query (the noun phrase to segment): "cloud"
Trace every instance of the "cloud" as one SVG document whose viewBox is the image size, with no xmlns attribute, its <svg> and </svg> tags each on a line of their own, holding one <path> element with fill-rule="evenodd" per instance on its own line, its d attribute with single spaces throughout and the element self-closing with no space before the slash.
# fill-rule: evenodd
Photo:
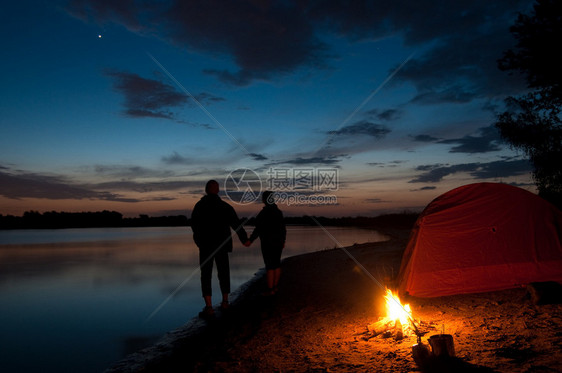
<svg viewBox="0 0 562 373">
<path fill-rule="evenodd" d="M 139 17 L 139 10 L 136 6 L 134 0 L 125 0 L 117 2 L 110 0 L 97 0 L 95 1 L 81 0 L 68 1 L 66 9 L 71 15 L 86 22 L 98 22 L 102 23 L 111 22 L 119 23 L 125 25 L 130 31 L 140 32 L 145 29 Z"/>
<path fill-rule="evenodd" d="M 166 170 L 158 170 L 146 168 L 145 167 L 130 165 L 132 166 L 108 165 L 95 165 L 94 168 L 95 173 L 102 176 L 111 176 L 116 177 L 127 180 L 138 178 L 156 177 L 161 178 L 169 177 L 174 176 L 173 172 Z"/>
<path fill-rule="evenodd" d="M 270 166 L 286 164 L 289 165 L 313 165 L 317 164 L 326 165 L 335 165 L 341 161 L 339 158 L 343 157 L 343 155 L 330 155 L 332 156 L 314 157 L 298 157 L 291 159 L 270 163 L 265 166 Z"/>
<path fill-rule="evenodd" d="M 416 12 L 408 14 L 408 5 L 404 4 L 402 10 L 392 16 L 398 20 L 396 27 L 400 30 L 405 30 L 405 44 L 413 46 L 426 46 L 425 51 L 417 55 L 396 76 L 395 83 L 402 81 L 410 81 L 417 88 L 418 94 L 412 101 L 418 103 L 467 102 L 476 98 L 495 98 L 518 92 L 525 88 L 524 80 L 515 75 L 511 76 L 500 71 L 497 67 L 497 60 L 507 48 L 512 47 L 514 40 L 508 29 L 515 20 L 518 11 L 527 11 L 532 3 L 527 1 L 500 1 L 492 3 L 481 0 L 476 1 L 460 1 L 448 4 L 446 10 L 435 1 L 423 2 L 423 9 L 419 8 Z M 411 6 L 418 6 L 420 3 L 411 3 Z"/>
<path fill-rule="evenodd" d="M 128 202 L 139 202 L 139 200 L 130 198 L 125 198 L 117 194 L 110 193 L 105 191 L 97 191 L 78 185 L 73 185 L 63 177 L 59 176 L 44 175 L 35 173 L 29 173 L 13 174 L 5 172 L 0 172 L 0 194 L 11 199 L 33 198 L 58 200 L 65 199 L 96 199 L 109 201 Z"/>
<path fill-rule="evenodd" d="M 373 116 L 375 118 L 381 121 L 391 121 L 396 120 L 400 118 L 402 114 L 402 110 L 398 109 L 388 109 L 384 110 L 374 109 L 367 112 L 367 115 Z"/>
<path fill-rule="evenodd" d="M 172 180 L 148 182 L 144 181 L 134 181 L 133 178 L 141 178 L 154 177 L 158 178 L 174 176 L 170 171 L 153 170 L 136 166 L 98 166 L 93 167 L 97 177 L 113 177 L 115 181 L 106 181 L 94 183 L 77 183 L 64 176 L 58 175 L 50 175 L 21 171 L 13 171 L 6 167 L 0 167 L 0 195 L 12 199 L 34 198 L 56 200 L 70 199 L 75 200 L 97 200 L 132 203 L 148 201 L 165 201 L 178 199 L 168 195 L 158 196 L 150 195 L 142 199 L 125 197 L 123 196 L 131 192 L 141 193 L 160 192 L 172 192 L 200 188 L 208 179 L 191 178 L 185 182 L 176 178 Z"/>
<path fill-rule="evenodd" d="M 268 159 L 266 156 L 260 153 L 251 153 L 245 154 L 239 150 L 238 146 L 232 146 L 233 151 L 227 151 L 228 156 L 221 155 L 214 152 L 205 151 L 196 156 L 186 156 L 174 151 L 169 155 L 161 157 L 161 162 L 166 165 L 175 166 L 188 166 L 191 171 L 188 175 L 192 176 L 204 174 L 220 174 L 224 173 L 224 167 L 235 164 L 238 160 L 250 158 L 257 161 L 263 161 Z"/>
<path fill-rule="evenodd" d="M 477 179 L 505 178 L 527 174 L 531 171 L 531 165 L 528 160 L 515 160 L 507 159 L 505 160 L 495 161 L 487 163 L 469 163 L 453 165 L 444 165 L 440 164 L 419 166 L 415 170 L 425 172 L 420 175 L 408 183 L 436 183 L 442 181 L 444 177 L 460 172 L 468 173 Z"/>
<path fill-rule="evenodd" d="M 483 127 L 478 130 L 478 136 L 467 135 L 461 138 L 442 140 L 436 142 L 442 144 L 459 144 L 453 147 L 448 151 L 451 153 L 481 153 L 497 151 L 501 150 L 500 144 L 504 142 L 494 124 L 487 127 Z"/>
<path fill-rule="evenodd" d="M 367 165 L 372 166 L 383 168 L 388 167 L 394 168 L 392 167 L 397 167 L 401 164 L 405 163 L 407 161 L 398 160 L 394 160 L 396 161 L 386 162 L 370 162 L 366 163 Z"/>
<path fill-rule="evenodd" d="M 430 190 L 434 190 L 438 188 L 434 186 L 426 186 L 418 189 L 411 189 L 410 192 L 416 192 Z"/>
<path fill-rule="evenodd" d="M 303 66 L 319 66 L 324 56 L 325 46 L 315 34 L 314 26 L 298 2 L 282 2 L 258 3 L 251 1 L 223 2 L 218 5 L 213 1 L 202 0 L 186 2 L 178 0 L 173 2 L 171 7 L 166 11 L 162 20 L 173 43 L 195 50 L 213 54 L 222 53 L 232 56 L 238 67 L 237 71 L 206 69 L 205 73 L 214 75 L 223 81 L 241 86 L 246 85 L 255 80 L 269 80 L 275 75 L 283 75 L 294 71 Z"/>
<path fill-rule="evenodd" d="M 204 0 L 155 2 L 71 0 L 67 8 L 70 14 L 87 22 L 118 23 L 139 34 L 157 37 L 188 50 L 213 56 L 224 55 L 231 57 L 236 67 L 230 70 L 210 69 L 204 71 L 223 81 L 242 86 L 257 80 L 270 80 L 302 69 L 327 67 L 337 56 L 326 43 L 331 35 L 351 41 L 371 40 L 400 35 L 406 47 L 419 48 L 420 52 L 396 76 L 396 81 L 410 81 L 417 87 L 419 95 L 413 101 L 425 103 L 443 101 L 464 102 L 480 96 L 496 96 L 525 86 L 520 79 L 511 78 L 497 69 L 496 60 L 501 57 L 501 52 L 512 46 L 513 40 L 508 30 L 515 19 L 517 11 L 527 11 L 530 6 L 529 0 L 462 0 L 448 3 L 445 7 L 442 1 L 432 0 L 417 2 L 406 0 L 390 2 L 381 0 L 365 2 L 330 1 L 310 2 L 291 1 L 277 2 L 258 2 L 254 1 L 220 2 Z"/>
<path fill-rule="evenodd" d="M 105 74 L 113 80 L 113 85 L 115 90 L 123 95 L 125 99 L 123 104 L 124 108 L 123 114 L 133 118 L 159 118 L 175 120 L 178 122 L 211 129 L 212 127 L 207 124 L 197 124 L 176 118 L 176 116 L 170 109 L 184 105 L 195 106 L 194 99 L 200 103 L 208 105 L 224 101 L 225 99 L 206 92 L 193 95 L 193 99 L 178 91 L 173 86 L 158 80 L 142 77 L 137 74 L 120 71 L 106 70 Z"/>
<path fill-rule="evenodd" d="M 434 142 L 441 139 L 425 134 L 419 134 L 421 135 L 411 136 L 410 134 L 410 137 L 414 140 L 412 141 L 423 142 Z"/>
<path fill-rule="evenodd" d="M 362 120 L 354 124 L 348 125 L 336 130 L 326 132 L 330 135 L 342 135 L 346 136 L 365 135 L 373 137 L 377 139 L 381 139 L 385 137 L 385 136 L 392 131 L 387 127 L 383 125 L 370 122 L 366 120 Z"/>
<path fill-rule="evenodd" d="M 448 151 L 451 153 L 466 153 L 471 154 L 498 151 L 502 149 L 501 145 L 506 142 L 501 137 L 499 132 L 493 124 L 487 127 L 482 127 L 478 129 L 475 135 L 466 135 L 460 138 L 446 139 L 441 139 L 427 134 L 413 135 L 409 136 L 413 141 L 442 144 L 450 144 L 455 145 Z"/>
<path fill-rule="evenodd" d="M 114 89 L 125 97 L 124 108 L 125 115 L 135 118 L 148 117 L 170 119 L 174 119 L 174 114 L 168 110 L 168 108 L 181 106 L 188 102 L 188 98 L 183 94 L 179 92 L 172 86 L 156 80 L 144 78 L 136 74 L 126 72 L 112 71 L 106 71 L 106 75 L 113 79 Z"/>
<path fill-rule="evenodd" d="M 201 103 L 208 103 L 206 104 L 221 102 L 226 101 L 226 99 L 225 98 L 216 96 L 212 94 L 205 92 L 203 92 L 196 95 L 194 95 L 194 98 Z"/>
<path fill-rule="evenodd" d="M 361 120 L 356 123 L 344 126 L 336 130 L 327 131 L 326 133 L 328 136 L 322 145 L 315 151 L 314 156 L 324 157 L 329 157 L 333 156 L 337 157 L 343 154 L 347 155 L 360 153 L 366 151 L 373 150 L 379 143 L 372 140 L 382 140 L 391 130 L 387 126 L 374 123 L 368 120 Z"/>
<path fill-rule="evenodd" d="M 268 159 L 267 157 L 261 154 L 255 153 L 250 153 L 249 156 L 253 159 L 257 161 L 263 161 Z"/>
<path fill-rule="evenodd" d="M 194 160 L 191 158 L 185 157 L 174 151 L 171 156 L 166 156 L 162 157 L 162 162 L 169 165 L 188 165 L 193 164 Z"/>
<path fill-rule="evenodd" d="M 458 86 L 451 86 L 444 89 L 439 89 L 429 90 L 427 86 L 417 95 L 411 100 L 411 103 L 430 105 L 433 104 L 439 104 L 444 102 L 457 103 L 467 103 L 479 97 L 479 93 L 474 91 L 468 90 L 465 87 L 457 85 Z"/>
</svg>

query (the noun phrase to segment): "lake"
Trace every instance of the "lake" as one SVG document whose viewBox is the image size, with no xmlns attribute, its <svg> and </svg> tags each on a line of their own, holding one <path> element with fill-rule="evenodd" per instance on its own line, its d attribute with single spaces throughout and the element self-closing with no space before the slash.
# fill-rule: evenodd
<svg viewBox="0 0 562 373">
<path fill-rule="evenodd" d="M 128 354 L 153 343 L 167 332 L 181 326 L 195 316 L 203 308 L 198 269 L 198 253 L 189 227 L 153 228 L 97 228 L 85 229 L 0 231 L 0 366 L 4 372 L 100 372 Z M 389 238 L 375 231 L 355 228 L 327 228 L 329 233 L 318 227 L 289 227 L 284 257 L 358 243 L 384 241 Z M 232 289 L 234 290 L 247 281 L 263 266 L 258 239 L 250 248 L 246 248 L 236 241 L 230 257 Z M 215 267 L 213 273 L 213 302 L 221 301 Z"/>
</svg>

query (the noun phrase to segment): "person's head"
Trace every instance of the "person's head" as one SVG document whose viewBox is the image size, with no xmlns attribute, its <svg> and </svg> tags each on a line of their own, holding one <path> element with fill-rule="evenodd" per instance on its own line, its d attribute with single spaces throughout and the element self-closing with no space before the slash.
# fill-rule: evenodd
<svg viewBox="0 0 562 373">
<path fill-rule="evenodd" d="M 206 185 L 205 187 L 205 191 L 207 194 L 218 195 L 219 191 L 219 185 L 217 181 L 213 180 L 209 180 Z"/>
<path fill-rule="evenodd" d="M 270 191 L 264 191 L 262 194 L 262 202 L 267 205 L 271 205 L 275 204 L 274 192 Z"/>
</svg>

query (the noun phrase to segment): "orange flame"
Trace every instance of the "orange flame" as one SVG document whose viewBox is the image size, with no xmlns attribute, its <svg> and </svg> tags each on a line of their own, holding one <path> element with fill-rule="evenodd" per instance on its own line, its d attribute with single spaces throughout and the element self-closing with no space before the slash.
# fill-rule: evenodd
<svg viewBox="0 0 562 373">
<path fill-rule="evenodd" d="M 412 312 L 410 308 L 409 304 L 403 305 L 400 301 L 399 297 L 393 293 L 390 289 L 386 289 L 386 295 L 385 295 L 387 314 L 387 318 L 393 320 L 399 320 L 403 326 L 409 326 L 409 321 L 412 317 Z"/>
</svg>

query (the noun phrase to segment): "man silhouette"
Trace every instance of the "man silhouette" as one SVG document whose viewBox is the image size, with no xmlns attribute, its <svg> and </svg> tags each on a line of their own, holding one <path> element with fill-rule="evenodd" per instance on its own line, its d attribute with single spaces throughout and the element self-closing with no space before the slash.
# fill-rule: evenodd
<svg viewBox="0 0 562 373">
<path fill-rule="evenodd" d="M 212 278 L 213 260 L 216 264 L 219 282 L 222 295 L 221 309 L 226 310 L 229 305 L 230 282 L 229 259 L 228 253 L 232 251 L 232 243 L 231 228 L 236 232 L 242 244 L 247 241 L 247 235 L 233 207 L 219 197 L 219 185 L 217 181 L 209 180 L 205 188 L 206 195 L 201 198 L 194 207 L 191 218 L 191 225 L 194 240 L 199 249 L 200 261 L 202 294 L 205 302 L 205 308 L 198 314 L 203 318 L 213 317 L 214 313 L 212 305 L 212 289 L 211 282 Z"/>
</svg>

